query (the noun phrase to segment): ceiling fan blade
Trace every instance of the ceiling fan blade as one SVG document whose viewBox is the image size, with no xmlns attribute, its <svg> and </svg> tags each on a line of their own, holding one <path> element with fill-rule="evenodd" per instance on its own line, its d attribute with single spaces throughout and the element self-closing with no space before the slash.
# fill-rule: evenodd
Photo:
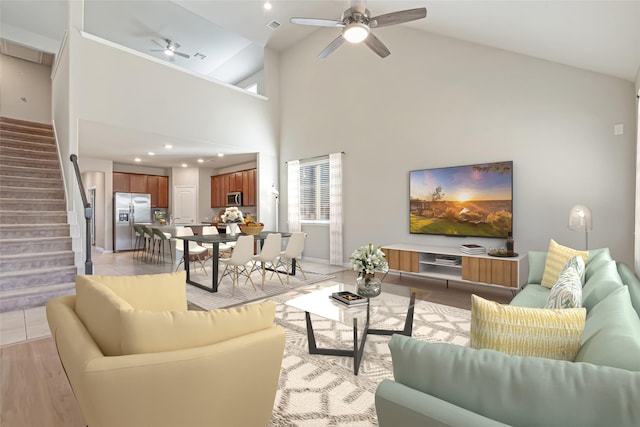
<svg viewBox="0 0 640 427">
<path fill-rule="evenodd" d="M 387 57 L 390 53 L 389 49 L 372 33 L 370 33 L 364 42 L 371 49 L 382 58 Z"/>
<path fill-rule="evenodd" d="M 165 42 L 165 44 L 163 44 L 158 41 L 154 39 L 152 39 L 153 43 L 154 43 L 163 49 L 163 50 L 166 49 L 167 46 Z"/>
<path fill-rule="evenodd" d="M 332 53 L 344 43 L 344 39 L 343 39 L 342 35 L 340 35 L 329 44 L 318 56 L 319 58 L 323 59 L 330 55 Z"/>
<path fill-rule="evenodd" d="M 290 22 L 295 24 L 315 26 L 330 27 L 343 27 L 346 25 L 341 21 L 325 19 L 310 18 L 290 17 Z"/>
<path fill-rule="evenodd" d="M 375 28 L 399 24 L 425 18 L 427 13 L 426 7 L 399 11 L 381 15 L 370 19 L 369 24 L 371 28 Z"/>
<path fill-rule="evenodd" d="M 189 57 L 190 59 L 190 55 L 179 52 L 174 51 L 174 55 L 177 55 L 188 59 Z"/>
<path fill-rule="evenodd" d="M 164 49 L 151 49 L 148 51 L 153 52 L 163 52 L 166 50 Z"/>
</svg>

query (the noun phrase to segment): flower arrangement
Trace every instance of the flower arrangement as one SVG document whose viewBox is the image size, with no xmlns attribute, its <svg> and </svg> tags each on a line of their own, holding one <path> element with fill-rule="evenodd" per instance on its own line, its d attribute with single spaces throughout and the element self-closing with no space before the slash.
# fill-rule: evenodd
<svg viewBox="0 0 640 427">
<path fill-rule="evenodd" d="M 362 275 L 374 274 L 376 271 L 387 272 L 389 268 L 384 252 L 379 247 L 375 248 L 373 244 L 370 243 L 369 245 L 363 246 L 355 250 L 350 257 L 351 266 L 354 271 L 358 271 Z"/>
<path fill-rule="evenodd" d="M 222 217 L 222 223 L 242 223 L 244 220 L 242 212 L 236 207 L 227 207 Z"/>
</svg>

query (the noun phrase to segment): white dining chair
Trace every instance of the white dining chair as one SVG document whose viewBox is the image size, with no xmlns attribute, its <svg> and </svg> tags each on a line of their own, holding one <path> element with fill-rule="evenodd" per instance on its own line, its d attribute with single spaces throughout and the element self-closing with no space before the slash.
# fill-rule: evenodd
<svg viewBox="0 0 640 427">
<path fill-rule="evenodd" d="M 271 233 L 273 234 L 268 234 L 261 249 L 260 253 L 253 256 L 252 260 L 253 264 L 249 275 L 254 271 L 261 270 L 262 284 L 262 290 L 264 290 L 265 275 L 267 267 L 273 269 L 281 284 L 284 285 L 280 276 L 276 269 L 278 259 L 282 249 L 281 245 L 282 239 L 282 235 L 279 233 Z"/>
<path fill-rule="evenodd" d="M 304 249 L 304 242 L 307 234 L 303 232 L 294 232 L 290 236 L 285 250 L 280 253 L 278 261 L 278 268 L 274 269 L 271 277 L 275 274 L 279 267 L 283 268 L 286 274 L 287 284 L 289 283 L 289 277 L 292 273 L 292 267 L 295 260 L 296 269 L 300 271 L 304 279 L 306 280 L 306 276 L 300 263 L 300 258 Z"/>
<path fill-rule="evenodd" d="M 195 267 L 195 260 L 199 261 L 202 271 L 207 275 L 204 262 L 208 257 L 208 249 L 199 245 L 195 242 L 191 241 L 188 242 L 189 260 L 185 261 L 184 253 L 184 240 L 176 238 L 175 243 L 176 255 L 179 252 L 183 253 L 181 261 L 177 264 L 176 271 L 183 262 L 192 262 Z M 193 236 L 194 234 L 190 227 L 178 227 L 176 230 L 176 237 L 185 236 Z M 204 255 L 205 251 L 207 255 Z"/>
<path fill-rule="evenodd" d="M 213 226 L 202 226 L 202 235 L 219 235 L 217 227 Z M 233 246 L 227 243 L 219 243 L 219 254 L 225 254 L 230 255 L 232 250 Z M 213 249 L 213 243 L 201 243 L 205 248 L 209 249 L 209 253 L 211 254 Z"/>
<path fill-rule="evenodd" d="M 227 258 L 220 258 L 219 263 L 226 265 L 218 282 L 218 287 L 223 279 L 227 275 L 231 276 L 233 286 L 232 295 L 235 295 L 235 291 L 240 276 L 245 276 L 246 278 L 245 282 L 250 281 L 253 288 L 256 289 L 247 269 L 247 264 L 252 260 L 254 253 L 254 235 L 243 235 L 239 236 L 231 256 Z"/>
</svg>

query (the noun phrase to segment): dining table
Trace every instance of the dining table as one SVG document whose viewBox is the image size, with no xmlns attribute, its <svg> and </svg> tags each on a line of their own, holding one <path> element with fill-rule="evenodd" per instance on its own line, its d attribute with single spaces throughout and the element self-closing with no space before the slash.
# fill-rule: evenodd
<svg viewBox="0 0 640 427">
<path fill-rule="evenodd" d="M 218 291 L 218 278 L 219 272 L 218 263 L 220 251 L 218 246 L 222 243 L 235 242 L 243 233 L 230 234 L 220 233 L 221 234 L 182 236 L 175 236 L 176 239 L 182 239 L 184 244 L 183 251 L 185 262 L 186 279 L 187 283 L 202 289 L 213 293 Z M 205 243 L 212 244 L 212 282 L 211 286 L 197 282 L 190 277 L 189 252 L 189 244 L 190 240 L 199 244 Z M 253 237 L 260 247 L 269 234 L 280 233 L 284 239 L 290 237 L 292 233 L 283 232 L 263 231 Z M 295 276 L 295 268 L 296 270 L 295 260 L 293 260 L 290 274 Z"/>
</svg>

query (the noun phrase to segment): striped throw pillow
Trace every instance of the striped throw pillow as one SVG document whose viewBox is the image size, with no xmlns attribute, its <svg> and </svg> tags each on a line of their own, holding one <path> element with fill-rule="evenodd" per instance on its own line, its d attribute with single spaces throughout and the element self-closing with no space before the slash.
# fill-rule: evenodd
<svg viewBox="0 0 640 427">
<path fill-rule="evenodd" d="M 573 256 L 566 264 L 560 274 L 558 279 L 550 291 L 544 308 L 562 309 L 565 308 L 577 308 L 582 306 L 582 283 L 585 267 L 582 257 L 578 256 Z"/>
<path fill-rule="evenodd" d="M 517 356 L 526 356 L 573 361 L 581 347 L 581 340 L 584 328 L 586 315 L 586 309 L 582 308 L 564 309 L 549 309 L 521 307 L 501 304 L 472 295 L 471 328 L 470 347 L 478 349 L 490 349 Z"/>
<path fill-rule="evenodd" d="M 556 282 L 562 269 L 569 259 L 576 255 L 581 256 L 586 266 L 589 254 L 588 251 L 579 251 L 559 244 L 552 239 L 551 238 L 545 262 L 545 267 L 542 280 L 541 285 L 551 289 Z"/>
</svg>

